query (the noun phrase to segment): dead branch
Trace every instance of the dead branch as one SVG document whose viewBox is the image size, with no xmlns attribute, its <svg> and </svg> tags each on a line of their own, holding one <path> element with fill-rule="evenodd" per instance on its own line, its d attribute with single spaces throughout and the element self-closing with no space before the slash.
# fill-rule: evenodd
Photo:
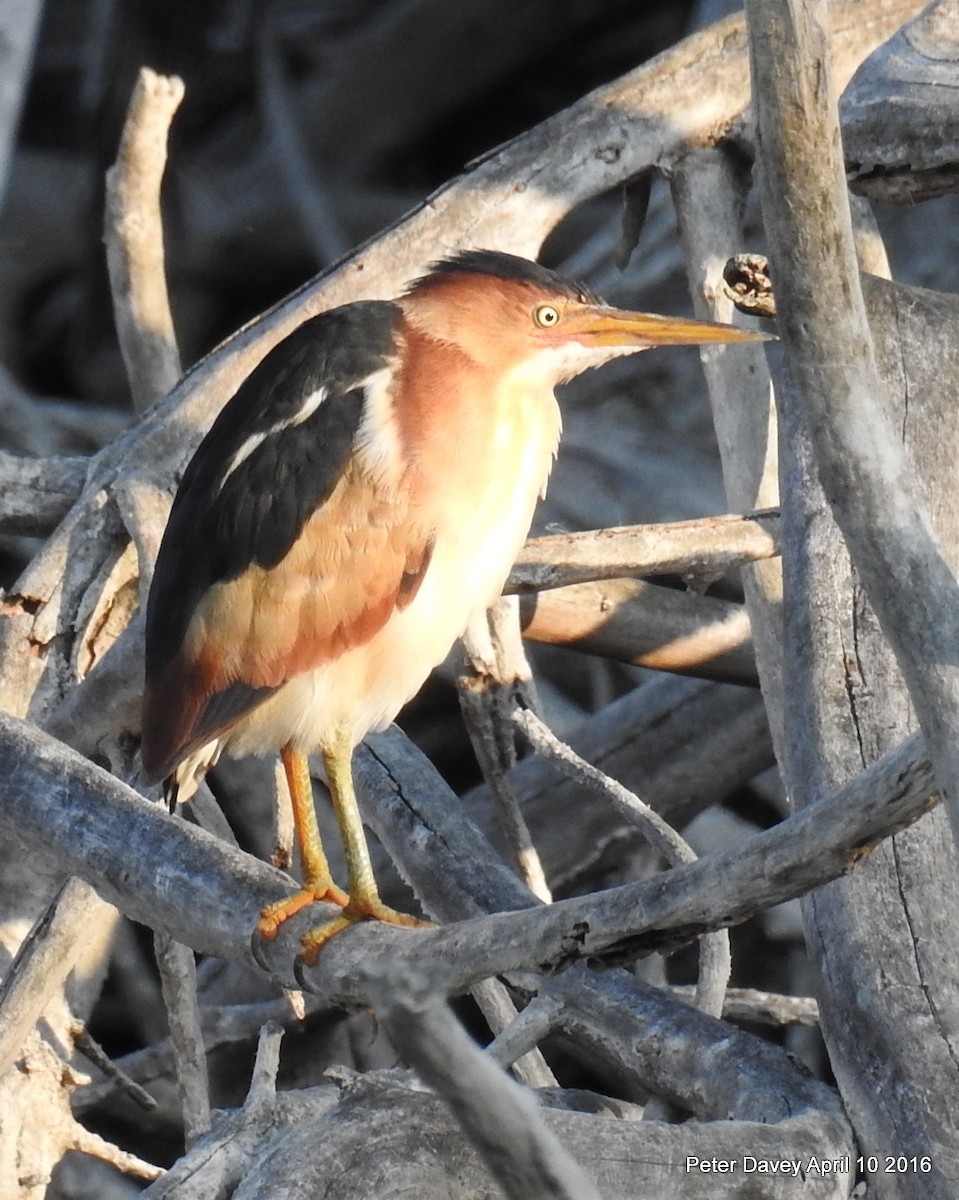
<svg viewBox="0 0 959 1200">
<path fill-rule="evenodd" d="M 959 590 L 916 488 L 915 470 L 889 417 L 884 384 L 878 373 L 858 275 L 841 152 L 824 4 L 810 3 L 796 9 L 777 0 L 750 2 L 748 9 L 759 128 L 764 151 L 761 177 L 781 330 L 787 357 L 803 401 L 823 488 L 884 631 L 894 649 L 926 736 L 956 837 L 959 833 L 959 676 L 954 651 L 959 641 Z M 935 605 L 932 613 L 919 597 Z"/>
<path fill-rule="evenodd" d="M 154 939 L 155 956 L 160 974 L 162 991 L 169 1022 L 183 1112 L 186 1143 L 190 1145 L 210 1128 L 210 1102 L 206 1060 L 197 1001 L 195 964 L 192 950 L 158 931 Z"/>
<path fill-rule="evenodd" d="M 113 924 L 117 915 L 103 903 L 88 884 L 78 879 L 69 879 L 60 889 L 23 943 L 0 984 L 0 1077 L 6 1074 L 21 1051 L 27 1036 L 41 1016 L 52 995 L 62 989 L 84 947 L 76 933 L 79 924 L 87 940 L 93 927 Z"/>
<path fill-rule="evenodd" d="M 0 449 L 0 534 L 43 536 L 49 533 L 67 513 L 81 491 L 86 476 L 87 462 L 81 457 L 26 458 Z"/>
<path fill-rule="evenodd" d="M 708 584 L 736 566 L 775 556 L 779 553 L 779 513 L 767 512 L 744 516 L 732 515 L 666 524 L 615 528 L 529 539 L 521 552 L 504 589 L 505 594 L 533 592 L 570 585 L 634 575 L 642 577 L 676 573 Z"/>
<path fill-rule="evenodd" d="M 726 354 L 721 348 L 703 347 L 700 351 L 720 453 L 727 501 L 733 510 L 778 506 L 779 498 L 777 425 L 769 372 L 761 347 L 740 347 L 746 354 Z M 694 308 L 699 318 L 731 322 L 733 306 L 726 296 L 721 273 L 724 262 L 742 246 L 742 215 L 746 181 L 730 155 L 721 149 L 693 149 L 678 163 L 671 182 Z M 756 645 L 761 684 L 773 740 L 778 752 L 782 707 L 780 607 L 782 599 L 782 566 L 777 558 L 744 567 L 742 576 L 751 630 Z"/>
<path fill-rule="evenodd" d="M 116 163 L 107 174 L 105 237 L 117 328 L 136 412 L 142 412 L 170 391 L 180 377 L 181 371 L 166 285 L 162 225 L 159 212 L 160 188 L 166 162 L 166 143 L 169 125 L 185 93 L 181 79 L 163 77 L 145 67 L 140 74 L 130 105 Z"/>
<path fill-rule="evenodd" d="M 756 686 L 757 680 L 751 642 L 749 617 L 743 605 L 710 597 L 705 597 L 635 580 L 621 579 L 556 588 L 521 598 L 520 608 L 523 634 L 529 640 L 559 645 L 643 667 Z"/>
<path fill-rule="evenodd" d="M 510 773 L 516 762 L 515 734 L 511 719 L 512 709 L 518 701 L 529 707 L 538 707 L 531 671 L 522 648 L 519 624 L 519 608 L 515 599 L 503 598 L 483 616 L 475 620 L 462 639 L 463 667 L 457 676 L 457 688 L 464 720 L 484 778 L 495 801 L 504 833 L 522 877 L 534 895 L 548 904 L 551 894 L 538 854 L 516 797 Z"/>
<path fill-rule="evenodd" d="M 646 803 L 619 783 L 580 758 L 554 735 L 543 722 L 531 712 L 518 710 L 512 718 L 538 753 L 559 764 L 563 773 L 577 780 L 584 788 L 600 795 L 617 810 L 624 819 L 635 825 L 671 866 L 694 862 L 697 856 L 688 843 Z M 731 956 L 727 930 L 719 930 L 703 936 L 700 943 L 700 973 L 696 988 L 695 1003 L 703 1011 L 720 1017 L 731 968 Z"/>
<path fill-rule="evenodd" d="M 670 871 L 668 889 L 657 879 L 546 906 L 422 932 L 362 926 L 330 944 L 317 965 L 293 974 L 298 920 L 291 920 L 275 942 L 251 952 L 250 936 L 260 909 L 288 892 L 284 875 L 167 816 L 114 778 L 16 718 L 0 715 L 3 744 L 0 759 L 8 794 L 2 820 L 44 855 L 55 854 L 62 869 L 94 883 L 105 899 L 199 951 L 237 961 L 259 972 L 266 963 L 280 984 L 321 991 L 339 1002 L 368 1002 L 355 974 L 364 958 L 397 947 L 412 960 L 445 959 L 452 988 L 533 963 L 551 970 L 582 957 L 618 960 L 685 941 L 730 924 L 851 870 L 877 841 L 917 819 L 934 803 L 931 776 L 914 739 L 871 765 L 845 787 L 737 848 Z M 406 744 L 390 741 L 389 767 L 376 756 L 385 735 L 376 735 L 357 757 L 357 776 L 372 823 L 431 913 L 437 913 L 442 896 L 466 917 L 462 904 L 475 888 L 481 898 L 500 869 L 479 866 L 490 859 L 489 847 L 447 799 L 437 806 L 437 776 L 413 794 L 397 789 Z M 430 807 L 428 819 L 414 814 L 413 803 Z M 321 916 L 322 905 L 305 918 L 314 922 Z M 366 793 L 373 775 L 377 790 Z"/>
<path fill-rule="evenodd" d="M 959 8 L 954 0 L 939 0 L 926 6 L 923 12 L 865 60 L 842 95 L 840 103 L 844 150 L 851 176 L 850 186 L 857 194 L 876 201 L 912 204 L 959 189 L 959 107 L 956 103 L 956 89 L 959 82 L 959 58 L 955 38 Z"/>
</svg>

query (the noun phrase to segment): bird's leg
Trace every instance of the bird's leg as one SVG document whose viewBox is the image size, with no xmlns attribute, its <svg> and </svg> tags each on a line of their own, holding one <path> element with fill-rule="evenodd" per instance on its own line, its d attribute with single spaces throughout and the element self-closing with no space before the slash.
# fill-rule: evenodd
<svg viewBox="0 0 959 1200">
<path fill-rule="evenodd" d="M 351 923 L 368 918 L 406 927 L 424 927 L 430 923 L 392 909 L 383 903 L 379 896 L 354 789 L 351 769 L 352 743 L 348 731 L 337 731 L 329 745 L 322 749 L 332 800 L 346 859 L 348 873 L 347 888 L 349 897 L 341 915 L 307 932 L 302 939 L 302 955 L 307 964 L 314 963 L 321 949 L 331 937 Z"/>
<path fill-rule="evenodd" d="M 344 907 L 349 899 L 348 895 L 334 883 L 323 847 L 316 816 L 308 758 L 302 752 L 287 746 L 281 752 L 292 803 L 295 834 L 299 849 L 304 887 L 296 893 L 261 910 L 259 925 L 260 936 L 267 940 L 274 939 L 281 924 L 314 901 L 325 900 Z"/>
</svg>

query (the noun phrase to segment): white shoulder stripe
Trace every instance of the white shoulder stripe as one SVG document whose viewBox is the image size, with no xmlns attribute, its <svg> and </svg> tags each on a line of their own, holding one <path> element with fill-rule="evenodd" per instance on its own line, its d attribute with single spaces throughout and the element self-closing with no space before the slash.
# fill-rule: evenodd
<svg viewBox="0 0 959 1200">
<path fill-rule="evenodd" d="M 325 387 L 321 387 L 306 397 L 299 411 L 292 419 L 274 428 L 269 432 L 279 432 L 282 428 L 300 425 L 312 416 L 320 405 L 327 397 L 329 390 Z"/>
<path fill-rule="evenodd" d="M 305 397 L 301 407 L 291 418 L 278 422 L 266 430 L 250 435 L 241 445 L 230 459 L 220 485 L 220 491 L 232 473 L 269 437 L 282 432 L 285 429 L 297 426 L 309 419 L 327 397 L 328 389 L 322 386 Z"/>
<path fill-rule="evenodd" d="M 363 415 L 356 437 L 356 450 L 368 469 L 378 476 L 390 479 L 402 461 L 400 442 L 393 405 L 393 370 L 391 365 L 370 376 L 364 383 L 365 399 Z"/>
</svg>

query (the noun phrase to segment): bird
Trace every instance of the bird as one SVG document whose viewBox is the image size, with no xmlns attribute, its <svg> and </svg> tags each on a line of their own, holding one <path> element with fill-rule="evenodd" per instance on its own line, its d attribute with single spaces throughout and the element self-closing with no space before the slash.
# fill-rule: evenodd
<svg viewBox="0 0 959 1200">
<path fill-rule="evenodd" d="M 623 310 L 604 304 L 592 291 L 533 261 L 495 250 L 476 248 L 439 260 L 392 301 L 358 300 L 308 318 L 269 351 L 223 407 L 182 474 L 159 551 L 147 603 L 141 758 L 146 782 L 162 782 L 171 805 L 188 798 L 220 756 L 280 755 L 289 785 L 302 877 L 298 890 L 262 910 L 253 935 L 271 941 L 286 920 L 314 901 L 329 901 L 341 910 L 301 938 L 301 957 L 311 964 L 329 939 L 356 921 L 373 919 L 408 927 L 425 923 L 385 905 L 378 893 L 352 781 L 352 751 L 368 732 L 387 727 L 478 613 L 495 602 L 530 528 L 535 505 L 545 489 L 562 431 L 555 386 L 611 359 L 660 345 L 764 341 L 765 335 L 721 324 Z M 346 863 L 346 889 L 334 882 L 318 830 L 308 754 L 321 752 Z"/>
</svg>

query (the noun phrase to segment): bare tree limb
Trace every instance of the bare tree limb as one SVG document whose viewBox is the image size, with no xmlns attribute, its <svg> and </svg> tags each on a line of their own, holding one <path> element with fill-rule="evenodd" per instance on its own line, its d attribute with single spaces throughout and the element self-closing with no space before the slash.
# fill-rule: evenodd
<svg viewBox="0 0 959 1200">
<path fill-rule="evenodd" d="M 676 574 L 710 583 L 733 567 L 779 554 L 779 513 L 771 511 L 744 516 L 730 515 L 666 524 L 615 528 L 529 539 L 509 574 L 505 594 L 529 592 L 633 575 L 642 577 L 664 574 Z"/>
<path fill-rule="evenodd" d="M 141 72 L 132 98 L 116 164 L 107 174 L 105 236 L 117 327 L 136 412 L 142 412 L 172 389 L 182 373 L 170 311 L 165 272 L 162 223 L 160 217 L 160 188 L 166 162 L 166 142 L 170 122 L 185 93 L 182 79 L 162 77 L 146 67 Z"/>
<path fill-rule="evenodd" d="M 136 919 L 160 928 L 197 950 L 237 961 L 259 972 L 264 961 L 280 984 L 321 991 L 339 1002 L 366 1003 L 355 972 L 369 955 L 398 948 L 416 962 L 441 955 L 450 967 L 450 987 L 466 988 L 475 980 L 535 964 L 550 971 L 583 957 L 620 961 L 649 950 L 682 943 L 803 892 L 853 868 L 876 842 L 920 817 L 933 804 L 931 775 L 914 739 L 871 765 L 842 789 L 732 851 L 713 855 L 654 879 L 542 907 L 416 932 L 363 925 L 330 943 L 315 966 L 293 974 L 298 929 L 322 917 L 323 905 L 284 926 L 276 940 L 252 956 L 249 941 L 261 908 L 289 892 L 286 876 L 167 816 L 106 773 L 24 723 L 0 713 L 0 772 L 6 781 L 7 800 L 1 819 L 44 854 L 55 853 L 63 870 L 87 878 L 108 899 Z M 496 871 L 472 882 L 462 860 L 488 861 L 490 852 L 476 831 L 449 807 L 430 814 L 429 837 L 388 770 L 360 754 L 357 775 L 362 784 L 374 768 L 379 776 L 375 799 L 389 811 L 391 824 L 373 823 L 419 892 L 444 888 L 460 907 L 472 885 L 480 898 Z M 453 825 L 440 839 L 437 829 L 446 820 Z"/>
<path fill-rule="evenodd" d="M 747 6 L 760 138 L 763 146 L 762 187 L 781 329 L 789 365 L 802 395 L 823 488 L 884 631 L 894 649 L 930 749 L 955 835 L 959 836 L 959 587 L 934 533 L 917 489 L 915 472 L 888 415 L 859 282 L 846 189 L 830 57 L 826 5 L 812 0 L 794 6 L 784 0 L 751 0 Z"/>
<path fill-rule="evenodd" d="M 534 641 L 557 645 L 643 667 L 755 686 L 757 682 L 749 616 L 743 604 L 688 593 L 639 580 L 615 579 L 551 589 L 521 598 L 520 609 L 524 638 Z"/>
<path fill-rule="evenodd" d="M 88 463 L 81 457 L 49 457 L 41 459 L 23 457 L 0 449 L 0 533 L 39 536 L 47 535 L 69 510 L 82 489 Z"/>
<path fill-rule="evenodd" d="M 64 883 L 23 943 L 0 984 L 0 1077 L 7 1072 L 21 1051 L 28 1034 L 42 1014 L 52 995 L 63 987 L 85 946 L 77 937 L 78 926 L 89 936 L 91 927 L 116 920 L 116 913 L 98 897 L 90 885 L 78 879 L 71 879 Z"/>
</svg>

